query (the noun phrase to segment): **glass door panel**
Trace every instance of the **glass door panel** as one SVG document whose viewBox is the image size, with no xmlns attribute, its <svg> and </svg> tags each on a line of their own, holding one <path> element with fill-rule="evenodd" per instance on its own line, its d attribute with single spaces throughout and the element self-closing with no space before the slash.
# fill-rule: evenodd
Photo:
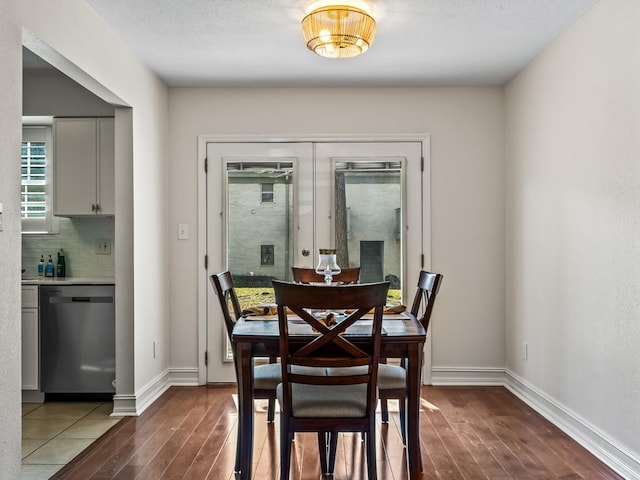
<svg viewBox="0 0 640 480">
<path fill-rule="evenodd" d="M 316 237 L 321 236 L 323 218 L 330 218 L 331 247 L 337 249 L 338 265 L 360 266 L 360 282 L 390 281 L 390 303 L 407 303 L 411 301 L 422 262 L 421 157 L 421 144 L 417 142 L 354 142 L 350 143 L 320 143 L 316 145 L 316 177 L 330 177 L 329 185 L 317 180 L 316 207 Z M 325 197 L 332 199 L 328 204 L 319 200 Z"/>
<path fill-rule="evenodd" d="M 291 280 L 291 268 L 300 255 L 300 244 L 313 245 L 312 190 L 300 187 L 312 184 L 312 146 L 308 143 L 209 143 L 207 147 L 208 168 L 207 183 L 207 247 L 209 259 L 208 275 L 228 270 L 232 273 L 241 308 L 246 308 L 261 303 L 273 302 L 272 279 Z M 209 287 L 207 302 L 207 347 L 208 357 L 207 382 L 235 382 L 231 351 L 217 298 Z"/>
<path fill-rule="evenodd" d="M 391 289 L 400 289 L 402 249 L 401 223 L 402 203 L 402 178 L 401 162 L 362 162 L 339 162 L 335 164 L 334 182 L 335 186 L 334 218 L 335 242 L 339 265 L 360 266 L 360 283 L 391 281 Z"/>
<path fill-rule="evenodd" d="M 422 259 L 422 201 L 421 142 L 323 143 L 295 143 L 212 143 L 207 145 L 209 172 L 207 176 L 207 240 L 209 259 L 208 275 L 226 270 L 232 272 L 242 308 L 273 301 L 271 279 L 292 280 L 291 267 L 315 267 L 318 260 L 318 249 L 335 248 L 340 267 L 360 267 L 360 282 L 391 281 L 389 302 L 407 304 L 412 298 Z M 235 381 L 231 354 L 216 298 L 210 288 L 208 294 L 207 347 L 209 361 L 207 382 Z"/>
<path fill-rule="evenodd" d="M 241 287 L 270 287 L 272 279 L 290 280 L 294 256 L 294 232 L 291 227 L 294 223 L 293 162 L 226 162 L 226 200 L 227 268 L 234 274 L 234 283 Z"/>
</svg>

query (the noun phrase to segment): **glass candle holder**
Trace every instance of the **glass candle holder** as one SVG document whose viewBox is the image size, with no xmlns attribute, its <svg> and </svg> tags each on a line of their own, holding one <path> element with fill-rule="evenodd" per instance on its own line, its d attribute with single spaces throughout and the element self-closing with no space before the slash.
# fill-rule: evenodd
<svg viewBox="0 0 640 480">
<path fill-rule="evenodd" d="M 330 285 L 332 282 L 333 276 L 339 274 L 341 270 L 337 263 L 336 254 L 336 249 L 319 249 L 319 262 L 315 270 L 317 274 L 324 275 L 325 284 Z"/>
</svg>

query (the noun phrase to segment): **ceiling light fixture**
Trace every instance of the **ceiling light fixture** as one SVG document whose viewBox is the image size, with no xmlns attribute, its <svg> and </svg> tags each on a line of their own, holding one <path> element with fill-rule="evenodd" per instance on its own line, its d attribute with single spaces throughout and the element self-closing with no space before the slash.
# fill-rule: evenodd
<svg viewBox="0 0 640 480">
<path fill-rule="evenodd" d="M 302 23 L 303 36 L 308 48 L 318 55 L 329 58 L 348 58 L 356 56 L 366 51 L 373 42 L 375 31 L 375 20 L 363 9 L 348 5 L 331 5 L 316 8 L 303 18 Z"/>
</svg>

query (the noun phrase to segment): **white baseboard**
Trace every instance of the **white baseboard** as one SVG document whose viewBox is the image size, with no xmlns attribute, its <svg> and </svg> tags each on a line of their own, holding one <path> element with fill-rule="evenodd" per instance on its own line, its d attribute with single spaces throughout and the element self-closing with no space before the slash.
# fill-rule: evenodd
<svg viewBox="0 0 640 480">
<path fill-rule="evenodd" d="M 438 386 L 505 386 L 505 372 L 504 368 L 481 368 L 467 367 L 463 368 L 453 367 L 433 367 L 431 375 L 431 384 Z"/>
<path fill-rule="evenodd" d="M 169 371 L 169 379 L 171 386 L 199 386 L 198 377 L 199 372 L 197 368 L 170 368 Z"/>
<path fill-rule="evenodd" d="M 129 416 L 138 416 L 138 413 L 136 409 L 136 395 L 121 395 L 115 394 L 113 400 L 114 404 L 113 413 L 110 415 L 116 417 Z"/>
<path fill-rule="evenodd" d="M 139 416 L 169 388 L 172 386 L 198 386 L 198 368 L 175 368 L 166 370 L 152 380 L 135 395 L 115 395 L 113 416 Z"/>
<path fill-rule="evenodd" d="M 640 459 L 618 445 L 595 427 L 585 420 L 541 391 L 529 384 L 513 372 L 506 370 L 505 375 L 506 380 L 505 387 L 544 417 L 568 435 L 616 472 L 627 480 L 640 480 Z"/>
<path fill-rule="evenodd" d="M 496 368 L 432 367 L 432 384 L 438 386 L 503 386 L 568 435 L 605 464 L 624 478 L 628 480 L 640 480 L 640 458 L 621 447 L 592 425 L 567 408 L 507 369 Z"/>
</svg>

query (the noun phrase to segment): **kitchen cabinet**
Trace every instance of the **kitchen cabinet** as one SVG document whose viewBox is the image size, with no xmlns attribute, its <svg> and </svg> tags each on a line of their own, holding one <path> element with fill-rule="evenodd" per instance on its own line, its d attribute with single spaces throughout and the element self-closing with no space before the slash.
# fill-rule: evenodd
<svg viewBox="0 0 640 480">
<path fill-rule="evenodd" d="M 38 311 L 38 299 L 39 287 L 36 285 L 24 285 L 22 288 L 22 313 L 21 317 L 22 323 L 22 390 L 39 390 L 39 360 Z"/>
<path fill-rule="evenodd" d="M 115 214 L 114 171 L 115 156 L 114 141 L 114 117 L 102 117 L 98 118 L 54 118 L 53 135 L 54 156 L 53 163 L 54 177 L 53 181 L 54 191 L 53 214 L 60 216 L 110 215 Z"/>
</svg>

